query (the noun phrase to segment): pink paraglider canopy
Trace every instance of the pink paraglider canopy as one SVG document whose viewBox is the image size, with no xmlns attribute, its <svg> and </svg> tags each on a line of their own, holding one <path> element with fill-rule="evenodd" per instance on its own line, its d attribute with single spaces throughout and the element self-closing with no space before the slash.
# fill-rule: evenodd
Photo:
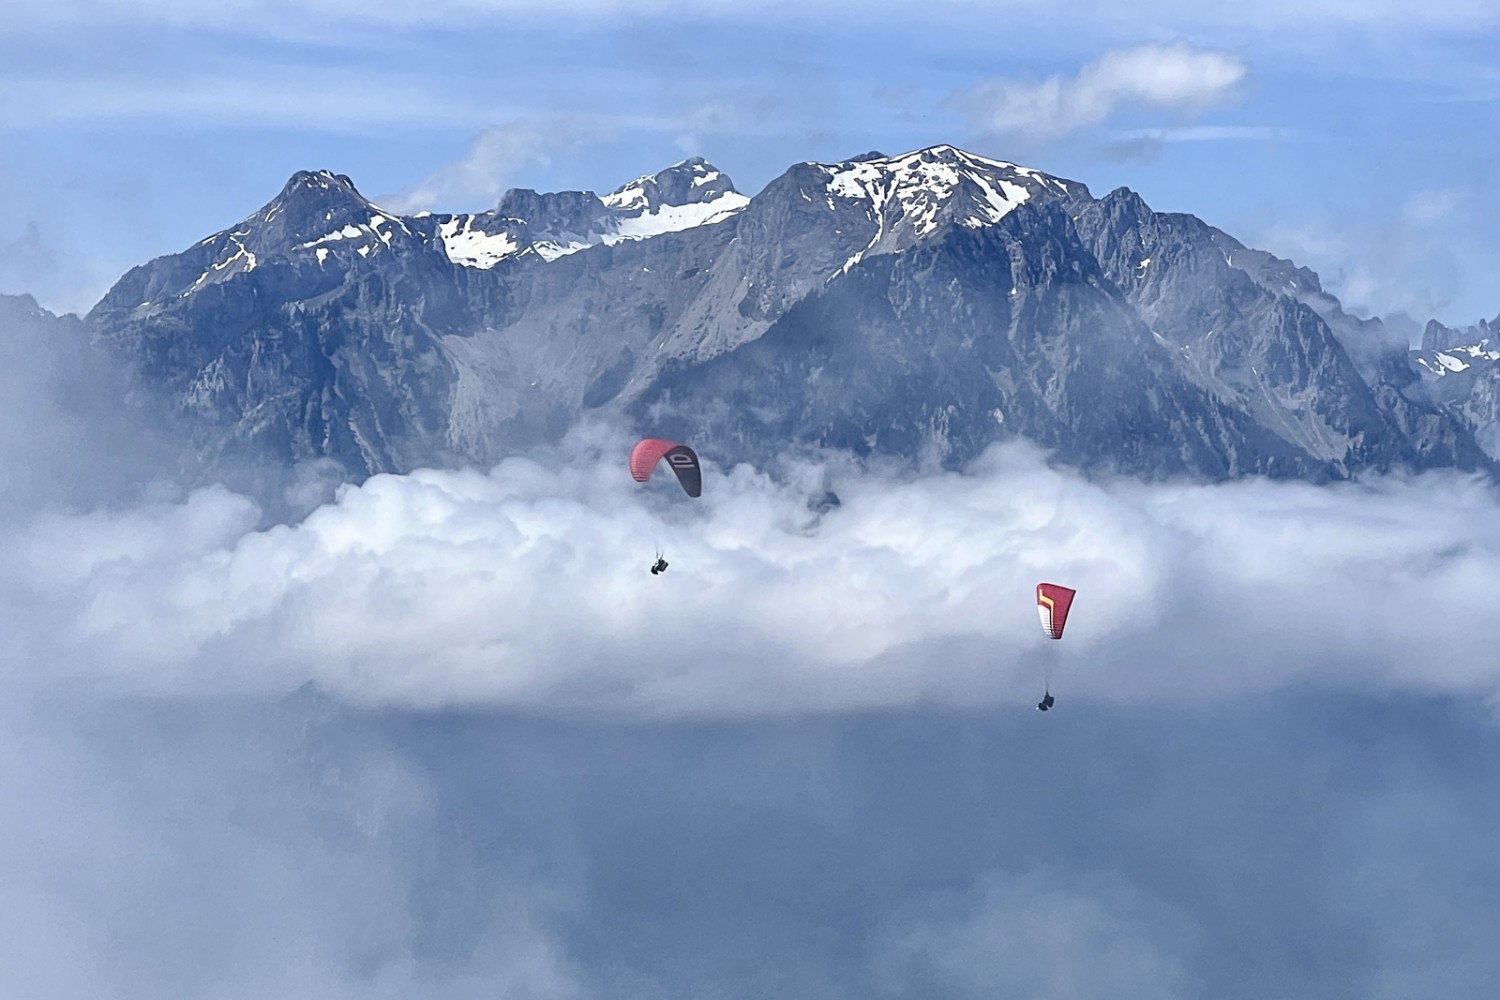
<svg viewBox="0 0 1500 1000">
<path fill-rule="evenodd" d="M 646 438 L 637 443 L 632 450 L 630 458 L 630 468 L 633 478 L 639 482 L 647 482 L 663 457 L 672 468 L 681 486 L 688 495 L 695 498 L 701 496 L 702 484 L 701 468 L 696 453 L 688 446 L 671 440 L 656 438 Z"/>
</svg>

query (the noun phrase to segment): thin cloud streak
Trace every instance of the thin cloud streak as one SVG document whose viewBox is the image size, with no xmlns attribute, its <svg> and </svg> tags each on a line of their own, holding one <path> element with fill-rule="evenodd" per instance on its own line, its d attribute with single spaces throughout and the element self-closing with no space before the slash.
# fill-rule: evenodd
<svg viewBox="0 0 1500 1000">
<path fill-rule="evenodd" d="M 435 127 L 479 125 L 494 118 L 498 109 L 491 103 L 457 97 L 443 90 L 416 83 L 403 83 L 362 70 L 327 70 L 305 67 L 269 78 L 269 73 L 246 69 L 241 77 L 199 76 L 171 81 L 137 76 L 105 78 L 23 78 L 4 81 L 10 97 L 0 128 L 28 128 L 69 123 L 122 120 L 191 123 L 201 126 L 260 125 L 341 132 L 398 124 Z"/>
<path fill-rule="evenodd" d="M 1202 124 L 1198 125 L 1170 128 L 1153 128 L 1130 130 L 1119 134 L 1120 140 L 1149 140 L 1161 143 L 1186 142 L 1248 141 L 1261 142 L 1288 138 L 1291 134 L 1290 130 L 1273 126 L 1227 125 Z"/>
<path fill-rule="evenodd" d="M 882 10 L 846 0 L 820 0 L 790 9 L 767 0 L 738 3 L 721 0 L 567 0 L 558 4 L 535 0 L 410 0 L 366 5 L 345 0 L 316 0 L 312 3 L 293 3 L 288 0 L 235 0 L 207 7 L 184 0 L 153 0 L 140 4 L 122 4 L 108 0 L 68 0 L 60 3 L 20 0 L 11 11 L 18 25 L 167 24 L 177 26 L 239 26 L 270 35 L 311 20 L 326 24 L 425 27 L 457 27 L 562 18 L 581 23 L 692 16 L 730 21 L 757 20 L 770 12 L 804 21 L 859 15 L 862 19 L 881 18 Z M 1136 34 L 1143 20 L 1209 27 L 1297 28 L 1334 27 L 1446 29 L 1497 24 L 1500 14 L 1485 0 L 1451 0 L 1415 5 L 1392 0 L 1341 0 L 1313 5 L 1282 0 L 1242 7 L 1211 7 L 1182 0 L 1146 0 L 1127 9 L 1098 0 L 1068 7 L 1067 18 L 1118 28 L 1129 25 Z M 1055 5 L 1036 0 L 1003 0 L 997 4 L 973 0 L 941 0 L 929 11 L 935 19 L 959 21 L 988 16 L 1009 19 L 1023 15 L 1043 23 L 1062 17 Z"/>
</svg>

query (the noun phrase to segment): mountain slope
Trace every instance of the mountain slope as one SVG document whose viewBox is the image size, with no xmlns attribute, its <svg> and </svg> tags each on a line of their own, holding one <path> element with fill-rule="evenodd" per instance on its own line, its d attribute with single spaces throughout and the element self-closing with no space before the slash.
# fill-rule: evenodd
<svg viewBox="0 0 1500 1000">
<path fill-rule="evenodd" d="M 1096 200 L 1083 185 L 946 146 L 890 157 L 870 154 L 837 164 L 797 163 L 748 200 L 707 161 L 692 159 L 607 193 L 509 191 L 492 213 L 400 217 L 370 204 L 340 175 L 299 172 L 266 208 L 184 252 L 132 270 L 86 318 L 92 335 L 127 358 L 143 380 L 196 422 L 199 449 L 210 458 L 257 452 L 284 458 L 334 457 L 355 477 L 427 464 L 482 463 L 556 437 L 587 411 L 627 417 L 645 431 L 670 427 L 722 461 L 764 456 L 789 441 L 961 464 L 992 441 L 1026 436 L 1078 466 L 1144 476 L 1186 475 L 1214 479 L 1261 473 L 1321 479 L 1397 467 L 1489 467 L 1465 414 L 1435 398 L 1378 325 L 1347 316 L 1311 273 L 1245 246 L 1191 216 L 1156 213 L 1124 189 Z"/>
<path fill-rule="evenodd" d="M 1084 207 L 1075 222 L 1090 251 L 1157 336 L 1178 353 L 1179 367 L 1213 395 L 1289 443 L 1330 464 L 1335 473 L 1429 464 L 1473 467 L 1484 460 L 1467 429 L 1421 395 L 1404 392 L 1417 381 L 1405 363 L 1405 349 L 1396 349 L 1394 368 L 1378 354 L 1386 346 L 1374 336 L 1358 344 L 1366 363 L 1364 372 L 1326 319 L 1304 299 L 1317 296 L 1327 314 L 1342 317 L 1336 301 L 1321 291 L 1315 275 L 1254 251 L 1191 216 L 1153 213 L 1136 194 L 1122 189 Z"/>
<path fill-rule="evenodd" d="M 635 405 L 639 416 L 652 415 L 676 434 L 705 433 L 734 451 L 764 457 L 793 441 L 847 448 L 857 452 L 913 455 L 948 463 L 967 461 L 991 442 L 1019 436 L 1041 443 L 1083 466 L 1153 476 L 1188 474 L 1222 478 L 1258 471 L 1321 478 L 1327 474 L 1319 459 L 1269 434 L 1183 376 L 1169 351 L 1155 340 L 1081 247 L 1061 205 L 1023 205 L 989 228 L 949 227 L 908 251 L 864 259 L 789 310 L 763 337 L 699 366 L 678 366 L 662 375 Z"/>
</svg>

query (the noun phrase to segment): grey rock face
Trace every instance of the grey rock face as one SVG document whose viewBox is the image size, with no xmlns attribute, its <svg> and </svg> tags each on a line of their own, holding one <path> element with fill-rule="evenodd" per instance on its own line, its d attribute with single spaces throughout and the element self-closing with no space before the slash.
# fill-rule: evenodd
<svg viewBox="0 0 1500 1000">
<path fill-rule="evenodd" d="M 1087 255 L 1061 206 L 1044 204 L 1021 207 L 990 228 L 951 228 L 904 253 L 871 256 L 788 310 L 762 337 L 702 364 L 671 366 L 635 404 L 635 412 L 670 432 L 708 439 L 729 453 L 764 459 L 797 442 L 875 453 L 910 455 L 948 464 L 967 461 L 993 441 L 1025 436 L 1088 468 L 1152 476 L 1188 474 L 1220 478 L 1256 471 L 1323 477 L 1322 462 L 1267 433 L 1190 382 Z"/>
<path fill-rule="evenodd" d="M 286 458 L 335 457 L 354 477 L 430 464 L 483 463 L 557 436 L 588 410 L 628 417 L 643 430 L 684 436 L 719 461 L 766 457 L 792 441 L 957 465 L 994 441 L 1023 436 L 1053 449 L 1060 461 L 1132 475 L 1222 478 L 1261 473 L 1321 479 L 1392 467 L 1488 467 L 1469 412 L 1434 397 L 1378 322 L 1349 318 L 1309 271 L 1247 247 L 1190 216 L 1157 214 L 1127 190 L 1095 200 L 1083 185 L 945 146 L 888 158 L 874 153 L 838 164 L 799 163 L 747 200 L 718 169 L 696 157 L 609 193 L 509 191 L 494 213 L 400 217 L 377 208 L 337 174 L 300 172 L 260 213 L 184 252 L 132 270 L 87 317 L 88 328 L 194 424 L 199 451 L 226 459 L 247 449 Z"/>
<path fill-rule="evenodd" d="M 128 273 L 87 316 L 93 334 L 127 357 L 142 380 L 160 390 L 193 424 L 198 445 L 207 457 L 233 462 L 257 453 L 292 459 L 335 457 L 355 475 L 455 458 L 442 447 L 446 425 L 446 394 L 455 372 L 436 346 L 436 327 L 456 313 L 451 271 L 428 235 L 370 204 L 343 178 L 325 172 L 295 174 L 279 197 L 233 229 L 217 234 L 182 254 L 153 261 Z"/>
<path fill-rule="evenodd" d="M 1083 208 L 1075 224 L 1104 269 L 1159 338 L 1176 351 L 1179 366 L 1200 386 L 1277 437 L 1326 463 L 1334 474 L 1433 464 L 1471 468 L 1485 462 L 1467 426 L 1419 392 L 1406 392 L 1416 381 L 1406 362 L 1404 345 L 1390 343 L 1378 323 L 1366 324 L 1345 315 L 1335 299 L 1322 291 L 1315 274 L 1243 245 L 1191 216 L 1152 213 L 1134 193 L 1121 190 Z"/>
<path fill-rule="evenodd" d="M 1479 443 L 1492 458 L 1500 458 L 1500 336 L 1495 333 L 1500 321 L 1498 316 L 1494 322 L 1484 320 L 1465 328 L 1449 328 L 1432 320 L 1424 330 L 1421 349 L 1410 352 L 1413 364 L 1429 397 L 1475 427 Z"/>
<path fill-rule="evenodd" d="M 542 194 L 526 189 L 511 189 L 504 194 L 495 214 L 499 216 L 524 221 L 531 229 L 544 234 L 585 234 L 591 231 L 606 212 L 605 204 L 591 192 L 566 192 L 551 194 Z"/>
<path fill-rule="evenodd" d="M 1476 324 L 1466 327 L 1451 328 L 1431 319 L 1424 328 L 1421 343 L 1421 351 L 1439 351 L 1451 348 L 1470 346 L 1493 338 L 1500 339 L 1500 314 L 1493 320 L 1479 320 Z"/>
</svg>

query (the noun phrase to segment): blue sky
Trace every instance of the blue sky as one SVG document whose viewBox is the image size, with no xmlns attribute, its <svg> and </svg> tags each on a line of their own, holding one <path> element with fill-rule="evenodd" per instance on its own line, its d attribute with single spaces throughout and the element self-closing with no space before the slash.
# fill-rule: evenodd
<svg viewBox="0 0 1500 1000">
<path fill-rule="evenodd" d="M 366 195 L 398 206 L 456 210 L 490 207 L 507 186 L 608 189 L 694 153 L 709 157 L 752 194 L 792 163 L 949 142 L 1085 182 L 1098 194 L 1128 184 L 1159 210 L 1188 211 L 1248 242 L 1312 266 L 1352 309 L 1463 323 L 1500 313 L 1500 255 L 1491 236 L 1500 201 L 1491 180 L 1500 78 L 1492 63 L 1500 12 L 1475 2 L 1301 4 L 1277 0 L 1249 11 L 1210 12 L 1183 1 L 1134 5 L 948 2 L 870 10 L 851 3 L 536 3 L 496 0 L 387 4 L 247 0 L 222 6 L 165 0 L 136 3 L 24 0 L 6 9 L 0 68 L 0 292 L 30 291 L 52 310 L 86 310 L 128 266 L 181 249 L 259 208 L 296 169 L 325 168 L 348 174 Z"/>
</svg>

